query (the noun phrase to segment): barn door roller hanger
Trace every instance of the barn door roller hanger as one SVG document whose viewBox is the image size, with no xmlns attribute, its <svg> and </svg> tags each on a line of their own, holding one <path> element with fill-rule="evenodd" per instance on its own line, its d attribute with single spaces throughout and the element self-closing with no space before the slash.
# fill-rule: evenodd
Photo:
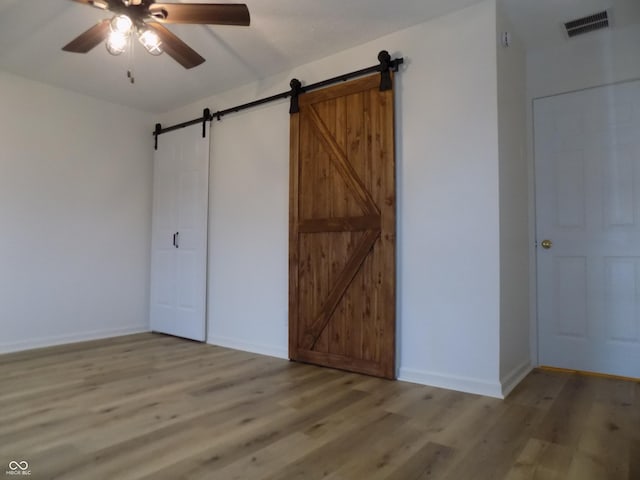
<svg viewBox="0 0 640 480">
<path fill-rule="evenodd" d="M 391 72 L 398 72 L 400 66 L 405 62 L 402 57 L 392 59 L 388 51 L 384 50 L 378 53 L 379 64 L 305 86 L 297 79 L 292 79 L 290 83 L 290 90 L 278 94 L 212 113 L 208 108 L 203 110 L 203 115 L 196 119 L 163 128 L 161 124 L 156 124 L 153 134 L 155 138 L 155 149 L 158 149 L 158 135 L 197 124 L 202 123 L 203 127 L 203 137 L 206 122 L 214 119 L 221 120 L 223 116 L 274 101 L 291 97 L 290 114 L 299 113 L 298 99 L 300 94 L 369 74 L 379 72 L 381 76 L 380 81 L 380 91 L 385 91 L 393 88 Z"/>
</svg>

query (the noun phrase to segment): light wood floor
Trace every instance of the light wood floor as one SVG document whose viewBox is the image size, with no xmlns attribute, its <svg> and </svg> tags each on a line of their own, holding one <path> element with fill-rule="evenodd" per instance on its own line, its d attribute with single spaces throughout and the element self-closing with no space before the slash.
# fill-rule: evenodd
<svg viewBox="0 0 640 480">
<path fill-rule="evenodd" d="M 153 479 L 302 479 L 388 479 L 515 480 L 526 479 L 591 480 L 640 479 L 640 383 L 534 371 L 506 401 L 335 371 L 151 334 L 141 335 L 0 356 L 0 477 L 11 461 L 27 460 L 34 479 L 96 480 Z"/>
</svg>

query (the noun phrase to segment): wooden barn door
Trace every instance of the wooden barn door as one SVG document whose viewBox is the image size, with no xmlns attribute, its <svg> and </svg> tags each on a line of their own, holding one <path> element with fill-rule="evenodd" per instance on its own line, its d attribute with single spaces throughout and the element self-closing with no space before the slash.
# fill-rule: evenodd
<svg viewBox="0 0 640 480">
<path fill-rule="evenodd" d="M 291 115 L 290 240 L 290 289 L 289 356 L 294 360 L 395 379 L 395 184 L 393 91 L 379 92 L 380 77 L 376 75 L 300 96 L 300 113 Z"/>
</svg>

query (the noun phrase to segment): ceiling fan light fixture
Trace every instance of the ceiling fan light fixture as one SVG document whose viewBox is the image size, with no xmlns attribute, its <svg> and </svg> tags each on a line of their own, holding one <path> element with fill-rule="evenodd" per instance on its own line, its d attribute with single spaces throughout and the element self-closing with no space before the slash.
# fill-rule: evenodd
<svg viewBox="0 0 640 480">
<path fill-rule="evenodd" d="M 117 15 L 111 20 L 110 25 L 112 33 L 122 34 L 120 35 L 128 36 L 131 32 L 133 28 L 133 22 L 128 16 L 124 15 Z"/>
<path fill-rule="evenodd" d="M 102 10 L 106 10 L 109 8 L 109 4 L 108 3 L 106 0 L 91 0 L 91 5 L 97 8 L 104 9 Z"/>
<path fill-rule="evenodd" d="M 202 56 L 162 24 L 226 25 L 231 26 L 250 26 L 250 15 L 247 5 L 243 3 L 205 3 L 201 0 L 197 3 L 183 3 L 183 0 L 174 0 L 167 3 L 150 0 L 68 0 L 112 12 L 112 16 L 104 19 L 75 38 L 61 49 L 67 52 L 87 53 L 101 43 L 105 43 L 106 48 L 111 55 L 120 55 L 134 46 L 133 34 L 151 55 L 159 55 L 164 52 L 186 69 L 190 69 L 202 64 L 206 60 Z M 130 62 L 134 58 L 131 49 Z"/>
<path fill-rule="evenodd" d="M 158 35 L 153 31 L 149 29 L 145 29 L 140 33 L 138 37 L 139 41 L 150 54 L 155 55 L 159 55 L 163 53 L 162 47 L 162 43 Z"/>
<path fill-rule="evenodd" d="M 129 39 L 128 35 L 117 32 L 112 31 L 108 36 L 105 43 L 107 51 L 112 55 L 116 56 L 122 54 L 126 49 Z"/>
</svg>

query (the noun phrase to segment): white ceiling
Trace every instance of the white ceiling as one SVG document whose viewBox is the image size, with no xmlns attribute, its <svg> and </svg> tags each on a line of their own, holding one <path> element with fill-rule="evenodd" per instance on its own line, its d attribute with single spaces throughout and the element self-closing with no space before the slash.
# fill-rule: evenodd
<svg viewBox="0 0 640 480">
<path fill-rule="evenodd" d="M 247 3 L 251 16 L 251 27 L 241 27 L 190 25 L 168 25 L 170 29 L 205 58 L 206 63 L 187 71 L 165 54 L 155 58 L 137 47 L 131 63 L 126 54 L 113 58 L 101 44 L 86 55 L 62 52 L 61 47 L 103 18 L 110 17 L 109 13 L 67 0 L 0 0 L 0 69 L 29 78 L 151 112 L 162 112 L 213 94 L 272 75 L 469 5 L 479 0 L 247 0 L 243 1 L 223 0 L 219 3 Z M 125 76 L 130 62 L 134 67 L 136 85 L 130 85 Z M 372 59 L 363 59 L 363 65 L 354 65 L 354 69 L 376 64 L 376 52 L 372 52 Z M 194 3 L 209 3 L 205 0 L 190 0 Z M 176 4 L 186 1 L 170 0 Z"/>
<path fill-rule="evenodd" d="M 29 78 L 146 111 L 159 113 L 216 93 L 269 76 L 475 3 L 480 0 L 245 0 L 251 13 L 251 27 L 184 25 L 169 25 L 170 29 L 204 57 L 206 63 L 187 71 L 165 54 L 155 58 L 137 47 L 131 59 L 125 54 L 113 58 L 101 44 L 86 55 L 63 52 L 61 47 L 101 19 L 110 14 L 69 0 L 0 0 L 0 69 Z M 564 21 L 613 6 L 616 25 L 637 23 L 640 16 L 640 0 L 504 0 L 516 30 L 529 49 L 566 41 L 559 26 Z M 132 64 L 136 80 L 135 86 L 128 83 L 126 73 Z M 354 66 L 354 70 L 375 63 L 375 58 Z M 201 4 L 207 0 L 190 0 Z"/>
</svg>

